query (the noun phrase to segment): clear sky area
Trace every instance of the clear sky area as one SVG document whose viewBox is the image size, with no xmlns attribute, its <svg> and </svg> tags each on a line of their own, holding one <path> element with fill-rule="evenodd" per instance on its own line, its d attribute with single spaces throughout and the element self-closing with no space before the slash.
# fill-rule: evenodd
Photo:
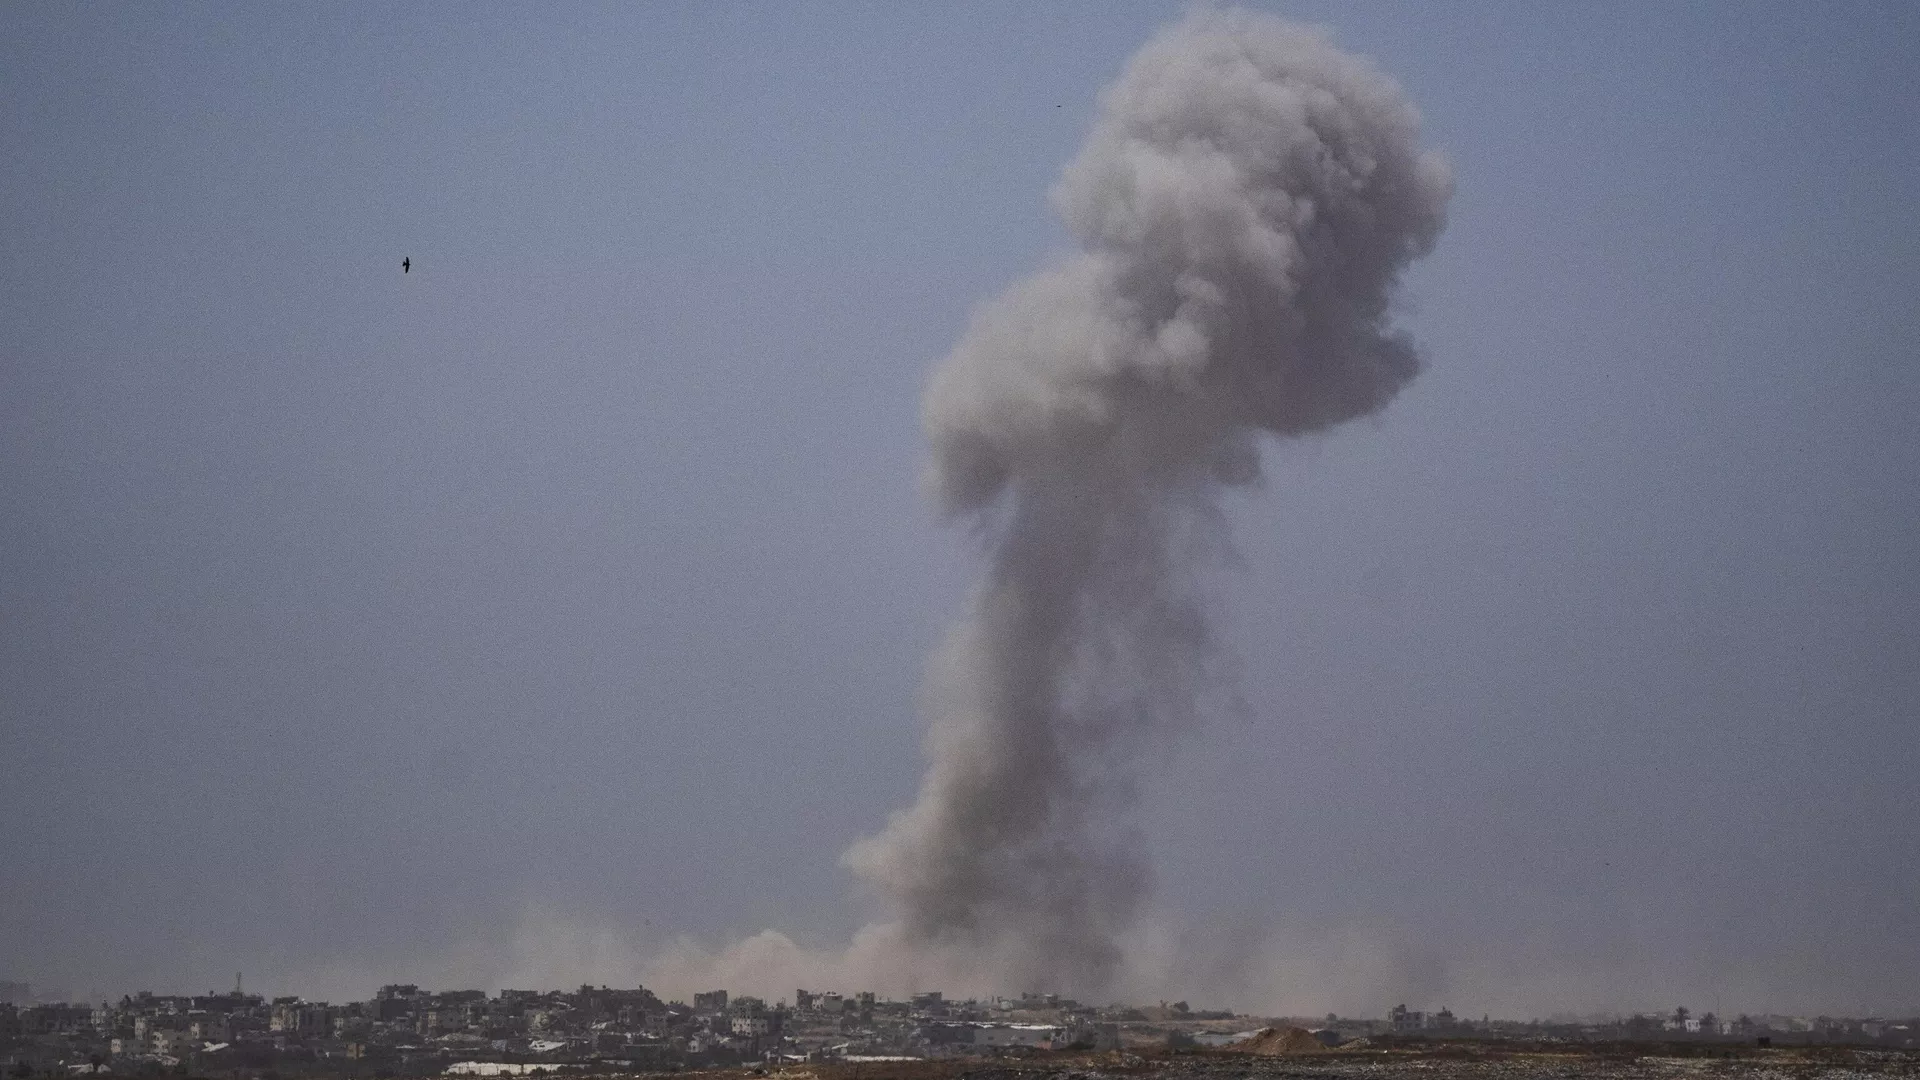
<svg viewBox="0 0 1920 1080">
<path fill-rule="evenodd" d="M 861 989 L 841 950 L 880 913 L 840 856 L 912 800 L 923 768 L 922 669 L 981 568 L 980 545 L 924 498 L 920 391 L 980 303 L 1072 247 L 1048 195 L 1096 115 L 1098 93 L 1181 4 L 11 5 L 0 9 L 0 977 L 71 995 L 229 987 L 348 1000 L 389 981 L 486 988 L 646 982 L 665 991 Z M 1618 2 L 1262 5 L 1317 25 L 1400 81 L 1457 185 L 1437 248 L 1406 275 L 1397 310 L 1426 367 L 1381 414 L 1326 434 L 1264 445 L 1265 486 L 1227 498 L 1235 557 L 1208 575 L 1234 680 L 1203 720 L 1141 750 L 1135 793 L 1110 807 L 1154 871 L 1124 993 L 1269 1012 L 1381 1014 L 1393 1004 L 1510 1016 L 1640 1009 L 1920 1012 L 1920 5 Z"/>
</svg>

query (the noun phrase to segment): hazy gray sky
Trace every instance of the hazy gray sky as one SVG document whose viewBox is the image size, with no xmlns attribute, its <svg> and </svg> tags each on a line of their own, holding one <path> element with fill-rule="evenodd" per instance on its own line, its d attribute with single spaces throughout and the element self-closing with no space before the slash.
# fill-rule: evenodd
<svg viewBox="0 0 1920 1080">
<path fill-rule="evenodd" d="M 653 959 L 678 934 L 710 950 L 769 927 L 829 954 L 874 913 L 837 858 L 911 799 L 921 766 L 915 686 L 979 559 L 920 499 L 919 388 L 977 304 L 1066 246 L 1046 195 L 1123 62 L 1177 4 L 487 7 L 6 5 L 0 23 L 0 976 L 86 993 L 226 986 L 361 997 L 383 980 L 472 985 L 692 974 Z M 1909 4 L 1325 4 L 1282 5 L 1398 77 L 1456 170 L 1448 231 L 1409 279 L 1404 316 L 1429 365 L 1378 420 L 1267 452 L 1268 489 L 1233 502 L 1240 565 L 1219 579 L 1243 702 L 1155 760 L 1135 815 L 1158 875 L 1143 955 L 1166 957 L 1166 989 L 1244 1007 L 1380 1012 L 1395 1002 L 1524 1015 L 1573 1008 L 1920 1010 L 1920 10 Z"/>
</svg>

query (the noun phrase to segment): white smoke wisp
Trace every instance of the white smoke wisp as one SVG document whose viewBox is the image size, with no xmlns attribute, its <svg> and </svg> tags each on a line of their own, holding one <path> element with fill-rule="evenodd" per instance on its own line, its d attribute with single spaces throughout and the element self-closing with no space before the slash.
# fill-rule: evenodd
<svg viewBox="0 0 1920 1080">
<path fill-rule="evenodd" d="M 1148 869 L 1125 834 L 1100 823 L 1126 789 L 1128 750 L 1194 719 L 1216 667 L 1196 572 L 1219 544 L 1216 505 L 1223 490 L 1260 481 L 1259 437 L 1308 434 L 1381 409 L 1417 372 L 1415 350 L 1388 322 L 1397 276 L 1437 240 L 1452 185 L 1444 160 L 1419 148 L 1417 115 L 1393 81 L 1317 32 L 1264 15 L 1201 10 L 1152 39 L 1103 95 L 1098 122 L 1052 196 L 1082 250 L 987 303 L 930 381 L 922 407 L 933 456 L 929 485 L 945 514 L 970 521 L 989 539 L 990 565 L 961 621 L 930 663 L 925 694 L 930 762 L 915 803 L 847 852 L 844 860 L 893 907 L 902 939 L 929 954 L 991 957 L 1004 984 L 1099 993 L 1112 985 L 1123 960 L 1120 942 L 1147 891 Z"/>
</svg>

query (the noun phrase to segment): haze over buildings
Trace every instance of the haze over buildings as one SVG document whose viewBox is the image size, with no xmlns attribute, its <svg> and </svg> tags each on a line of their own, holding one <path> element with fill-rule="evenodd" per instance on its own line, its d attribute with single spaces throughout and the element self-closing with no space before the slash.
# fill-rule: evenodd
<svg viewBox="0 0 1920 1080">
<path fill-rule="evenodd" d="M 1098 120 L 1097 93 L 1181 6 L 1029 9 L 479 9 L 456 23 L 430 12 L 10 7 L 0 18 L 0 211 L 0 763 L 0 977 L 89 998 L 222 985 L 240 967 L 265 991 L 346 1000 L 384 982 L 500 987 L 644 983 L 668 994 L 843 984 L 908 995 L 913 972 L 869 966 L 858 932 L 889 913 L 837 860 L 916 797 L 922 670 L 985 560 L 921 502 L 920 391 L 982 303 L 1086 242 L 1083 219 L 1055 220 L 1046 195 Z M 1891 1015 L 1919 1003 L 1920 446 L 1913 296 L 1920 295 L 1920 17 L 1908 6 L 1287 5 L 1395 79 L 1454 170 L 1444 241 L 1408 272 L 1393 320 L 1427 360 L 1377 420 L 1263 450 L 1264 491 L 1220 505 L 1238 557 L 1196 581 L 1222 598 L 1211 635 L 1233 692 L 1141 759 L 1123 827 L 1141 870 L 1116 980 L 1132 1000 L 1185 997 L 1266 1012 L 1368 1011 L 1404 997 L 1470 1012 L 1608 1008 Z"/>
<path fill-rule="evenodd" d="M 969 1058 L 1034 1061 L 1036 1053 L 1128 1050 L 1155 1055 L 1162 1070 L 1191 1073 L 1193 1063 L 1162 1056 L 1191 1048 L 1231 1046 L 1252 1055 L 1342 1048 L 1379 1067 L 1387 1043 L 1409 1050 L 1447 1039 L 1501 1040 L 1509 1051 L 1549 1040 L 1558 1055 L 1591 1043 L 1619 1063 L 1619 1041 L 1639 1042 L 1650 1056 L 1725 1056 L 1732 1050 L 1777 1074 L 1786 1064 L 1807 1075 L 1808 1058 L 1752 1049 L 1850 1046 L 1880 1050 L 1854 1062 L 1820 1054 L 1827 1069 L 1879 1064 L 1897 1076 L 1900 1058 L 1883 1052 L 1920 1047 L 1920 1019 L 1722 1015 L 1679 1007 L 1665 1014 L 1516 1021 L 1395 1005 L 1372 1017 L 1326 1015 L 1280 1022 L 1177 1002 L 1100 1006 L 1048 993 L 956 998 L 934 989 L 897 1000 L 871 992 L 798 988 L 774 1001 L 718 988 L 667 1001 L 649 989 L 582 985 L 575 989 L 434 990 L 411 984 L 389 984 L 358 1000 L 334 1003 L 290 995 L 269 998 L 242 989 L 183 996 L 140 992 L 103 1002 L 18 1004 L 0 997 L 0 1054 L 15 1075 L 136 1074 L 323 1076 L 510 1076 L 582 1071 L 603 1075 L 746 1064 Z M 1855 1067 L 1847 1076 L 1883 1075 Z"/>
</svg>

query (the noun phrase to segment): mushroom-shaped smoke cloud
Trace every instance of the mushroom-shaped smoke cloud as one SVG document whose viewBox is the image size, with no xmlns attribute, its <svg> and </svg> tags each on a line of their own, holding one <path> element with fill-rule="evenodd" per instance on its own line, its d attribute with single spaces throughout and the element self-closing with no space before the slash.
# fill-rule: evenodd
<svg viewBox="0 0 1920 1080">
<path fill-rule="evenodd" d="M 847 862 L 893 904 L 909 943 L 995 955 L 1001 981 L 1095 993 L 1109 985 L 1121 958 L 1116 938 L 1132 922 L 1149 877 L 1136 846 L 1093 820 L 1125 781 L 1128 752 L 1141 734 L 1170 730 L 1193 718 L 1213 667 L 1203 601 L 1192 584 L 1198 556 L 1215 538 L 1219 493 L 1260 479 L 1259 436 L 1311 433 L 1381 409 L 1418 370 L 1414 348 L 1389 326 L 1389 301 L 1400 271 L 1436 241 L 1452 184 L 1443 160 L 1418 148 L 1418 117 L 1393 81 L 1315 32 L 1262 14 L 1201 11 L 1155 37 L 1105 93 L 1097 124 L 1053 196 L 1082 250 L 987 303 L 932 378 L 923 406 L 933 457 L 930 484 L 945 513 L 972 519 L 991 540 L 991 564 L 966 613 L 931 662 L 925 696 L 930 763 L 916 802 L 847 853 Z"/>
</svg>

